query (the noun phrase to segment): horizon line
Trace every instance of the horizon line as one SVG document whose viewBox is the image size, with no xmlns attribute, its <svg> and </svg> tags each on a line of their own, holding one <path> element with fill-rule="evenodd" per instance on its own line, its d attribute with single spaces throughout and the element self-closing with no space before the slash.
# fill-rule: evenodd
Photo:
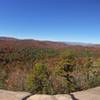
<svg viewBox="0 0 100 100">
<path fill-rule="evenodd" d="M 45 41 L 56 42 L 67 43 L 65 44 L 70 43 L 82 44 L 86 44 L 89 45 L 87 44 L 92 45 L 100 45 L 100 43 L 93 42 L 89 42 L 79 41 L 81 42 L 77 41 L 69 41 L 55 40 L 46 39 L 32 38 L 28 37 L 28 38 L 25 37 L 23 38 L 15 36 L 1 36 L 0 34 L 0 38 L 9 38 L 21 40 L 32 40 L 41 41 Z"/>
</svg>

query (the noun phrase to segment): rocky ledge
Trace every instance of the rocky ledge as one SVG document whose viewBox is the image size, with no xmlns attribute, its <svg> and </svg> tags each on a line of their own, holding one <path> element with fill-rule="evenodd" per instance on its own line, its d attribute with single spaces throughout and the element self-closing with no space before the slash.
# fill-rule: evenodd
<svg viewBox="0 0 100 100">
<path fill-rule="evenodd" d="M 90 89 L 83 91 L 81 91 L 69 94 L 68 96 L 68 94 L 64 94 L 50 95 L 40 95 L 38 94 L 34 95 L 29 94 L 31 93 L 23 92 L 15 92 L 4 90 L 0 90 L 0 100 L 100 100 L 100 87 L 95 87 L 97 88 Z"/>
</svg>

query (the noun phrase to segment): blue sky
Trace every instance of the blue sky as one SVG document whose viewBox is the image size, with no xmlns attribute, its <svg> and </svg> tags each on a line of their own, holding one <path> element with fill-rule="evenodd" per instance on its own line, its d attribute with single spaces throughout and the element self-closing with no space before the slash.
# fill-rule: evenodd
<svg viewBox="0 0 100 100">
<path fill-rule="evenodd" d="M 0 36 L 5 36 L 21 38 L 27 38 L 45 40 L 60 41 L 79 42 L 96 43 L 100 43 L 100 0 L 0 0 Z"/>
</svg>

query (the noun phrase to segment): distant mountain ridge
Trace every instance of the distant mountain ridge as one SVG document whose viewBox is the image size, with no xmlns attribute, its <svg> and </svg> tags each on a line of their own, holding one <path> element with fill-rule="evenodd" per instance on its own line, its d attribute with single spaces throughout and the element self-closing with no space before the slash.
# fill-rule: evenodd
<svg viewBox="0 0 100 100">
<path fill-rule="evenodd" d="M 18 39 L 11 37 L 0 37 L 0 40 L 18 40 Z"/>
<path fill-rule="evenodd" d="M 94 46 L 99 44 L 88 43 L 78 42 L 64 42 L 67 44 L 71 45 L 75 45 L 88 46 Z"/>
<path fill-rule="evenodd" d="M 92 47 L 90 46 L 95 47 L 95 46 L 98 47 L 99 46 L 100 48 L 100 45 L 98 44 L 87 43 L 77 42 L 63 42 L 55 41 L 57 42 L 53 41 L 49 41 L 43 40 L 45 41 L 41 40 L 27 39 L 19 39 L 12 37 L 6 37 L 2 36 L 4 37 L 0 37 L 0 40 L 5 41 L 11 41 L 9 42 L 13 41 L 11 42 L 15 41 L 18 42 L 16 41 L 22 42 L 26 42 L 24 43 L 28 44 L 26 43 L 31 44 L 37 43 L 35 44 L 49 45 L 47 46 L 51 45 L 56 46 L 60 46 L 65 47 L 69 45 L 72 46 L 81 46 Z"/>
</svg>

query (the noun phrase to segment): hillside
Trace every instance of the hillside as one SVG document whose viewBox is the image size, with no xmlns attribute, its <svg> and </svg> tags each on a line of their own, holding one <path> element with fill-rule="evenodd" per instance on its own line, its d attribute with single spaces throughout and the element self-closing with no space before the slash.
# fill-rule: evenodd
<svg viewBox="0 0 100 100">
<path fill-rule="evenodd" d="M 46 41 L 42 41 L 30 39 L 22 39 L 24 40 L 8 37 L 10 38 L 6 37 L 1 37 L 0 40 L 0 46 L 4 47 L 2 46 L 7 47 L 5 46 L 14 47 L 34 47 L 47 48 L 64 48 L 68 46 L 64 43 L 58 42 Z"/>
<path fill-rule="evenodd" d="M 0 40 L 0 89 L 6 89 L 16 91 L 27 91 L 32 93 L 33 94 L 38 94 L 36 93 L 43 94 L 58 94 L 69 93 L 87 89 L 93 87 L 100 86 L 100 46 L 98 45 L 86 45 L 84 46 L 80 44 L 74 45 L 76 44 L 73 45 L 69 43 L 58 42 L 46 41 L 42 41 L 29 39 L 23 40 L 13 38 L 1 37 Z"/>
<path fill-rule="evenodd" d="M 99 49 L 100 49 L 100 45 L 95 44 L 91 44 L 87 43 L 88 44 L 84 43 L 70 42 L 60 42 L 46 41 L 42 41 L 31 39 L 18 39 L 11 37 L 0 37 L 0 46 L 3 47 L 33 47 L 48 48 L 57 48 L 55 49 L 60 48 L 58 49 L 65 48 L 70 48 L 68 47 L 73 48 L 89 48 L 94 49 L 92 48 Z"/>
</svg>

